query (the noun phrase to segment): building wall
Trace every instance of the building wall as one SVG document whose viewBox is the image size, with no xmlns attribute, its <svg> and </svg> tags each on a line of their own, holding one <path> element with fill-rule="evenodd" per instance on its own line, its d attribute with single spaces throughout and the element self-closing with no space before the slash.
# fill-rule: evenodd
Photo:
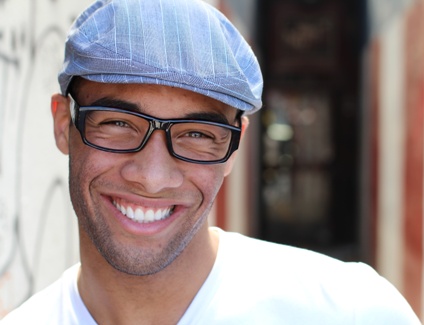
<svg viewBox="0 0 424 325">
<path fill-rule="evenodd" d="M 424 181 L 424 76 L 424 41 L 422 34 L 424 27 L 424 1 L 420 0 L 415 2 L 406 13 L 404 42 L 405 54 L 405 82 L 404 87 L 406 96 L 404 102 L 406 137 L 404 142 L 406 151 L 405 160 L 405 179 L 404 183 L 405 189 L 403 197 L 405 201 L 404 216 L 404 249 L 405 253 L 403 266 L 404 278 L 404 289 L 405 295 L 411 302 L 416 311 L 424 318 L 423 291 L 423 274 L 424 268 L 423 249 L 424 239 L 423 232 L 424 216 L 423 211 L 424 193 L 423 189 Z"/>
<path fill-rule="evenodd" d="M 70 25 L 77 13 L 91 1 L 87 0 L 70 1 L 66 0 L 1 0 L 0 5 L 0 318 L 12 308 L 57 278 L 67 266 L 73 264 L 78 258 L 76 223 L 69 201 L 67 181 L 67 158 L 59 153 L 54 144 L 52 124 L 50 113 L 50 95 L 59 91 L 56 76 L 62 63 L 64 38 Z"/>
<path fill-rule="evenodd" d="M 424 318 L 423 303 L 423 187 L 424 83 L 424 40 L 422 36 L 424 12 L 424 0 L 404 1 L 389 1 L 389 6 L 377 6 L 378 1 L 369 1 L 370 11 L 370 38 L 364 57 L 364 121 L 363 145 L 364 161 L 363 170 L 365 174 L 362 191 L 362 201 L 367 203 L 363 219 L 364 229 L 368 228 L 371 240 L 365 248 L 373 251 L 371 259 L 378 271 L 395 285 L 412 305 L 417 314 Z"/>
</svg>

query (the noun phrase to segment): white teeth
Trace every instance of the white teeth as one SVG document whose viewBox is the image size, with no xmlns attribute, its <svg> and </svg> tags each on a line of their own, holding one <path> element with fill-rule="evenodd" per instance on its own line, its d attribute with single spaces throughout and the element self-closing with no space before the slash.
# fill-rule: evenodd
<svg viewBox="0 0 424 325">
<path fill-rule="evenodd" d="M 164 219 L 168 217 L 171 213 L 172 209 L 168 208 L 163 210 L 160 209 L 156 211 L 150 209 L 145 212 L 142 209 L 138 208 L 134 211 L 133 208 L 129 207 L 125 208 L 124 206 L 117 203 L 117 202 L 113 201 L 113 203 L 121 213 L 127 216 L 127 217 L 140 223 L 147 223 Z"/>
<path fill-rule="evenodd" d="M 154 214 L 154 220 L 158 220 L 162 219 L 162 212 L 163 211 L 159 210 Z M 168 215 L 169 214 L 169 210 L 168 208 L 165 212 L 165 215 Z"/>
<path fill-rule="evenodd" d="M 129 218 L 134 220 L 135 219 L 135 215 L 133 209 L 130 207 L 128 207 L 126 211 L 126 216 L 130 217 Z"/>
<path fill-rule="evenodd" d="M 154 214 L 153 210 L 148 210 L 146 214 L 145 215 L 145 219 L 148 223 L 149 222 L 156 220 L 154 218 Z"/>
<path fill-rule="evenodd" d="M 135 220 L 139 222 L 143 222 L 144 220 L 144 214 L 142 210 L 140 209 L 136 209 L 135 214 Z"/>
</svg>

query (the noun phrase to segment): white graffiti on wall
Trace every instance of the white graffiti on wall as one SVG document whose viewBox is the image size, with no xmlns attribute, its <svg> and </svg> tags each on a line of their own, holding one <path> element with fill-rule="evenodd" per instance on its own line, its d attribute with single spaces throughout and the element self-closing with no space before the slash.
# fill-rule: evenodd
<svg viewBox="0 0 424 325">
<path fill-rule="evenodd" d="M 91 2 L 90 0 L 0 0 L 0 318 L 11 309 L 58 277 L 67 266 L 75 262 L 78 258 L 76 222 L 70 205 L 67 184 L 67 158 L 59 153 L 54 144 L 52 125 L 50 114 L 50 95 L 58 90 L 56 78 L 63 56 L 63 44 L 68 28 L 77 13 Z"/>
</svg>

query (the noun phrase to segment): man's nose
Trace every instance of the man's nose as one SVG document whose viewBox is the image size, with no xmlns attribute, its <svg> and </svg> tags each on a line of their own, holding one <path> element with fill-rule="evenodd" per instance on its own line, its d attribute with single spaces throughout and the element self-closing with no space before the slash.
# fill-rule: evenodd
<svg viewBox="0 0 424 325">
<path fill-rule="evenodd" d="M 122 177 L 128 181 L 137 183 L 142 186 L 145 191 L 152 194 L 158 193 L 163 190 L 170 188 L 177 188 L 183 183 L 183 174 L 179 168 L 179 163 L 176 158 L 172 157 L 167 148 L 165 132 L 159 130 L 155 130 L 142 150 L 131 155 L 127 164 L 125 164 L 121 171 Z"/>
</svg>

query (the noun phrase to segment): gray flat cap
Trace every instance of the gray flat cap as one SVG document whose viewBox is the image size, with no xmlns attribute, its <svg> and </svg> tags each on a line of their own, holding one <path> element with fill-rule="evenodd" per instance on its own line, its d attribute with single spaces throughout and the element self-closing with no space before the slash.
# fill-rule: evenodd
<svg viewBox="0 0 424 325">
<path fill-rule="evenodd" d="M 263 79 L 257 59 L 248 44 L 226 17 L 215 8 L 200 0 L 99 0 L 94 3 L 79 16 L 72 26 L 67 39 L 63 69 L 58 76 L 62 94 L 67 94 L 69 84 L 74 76 L 80 76 L 92 81 L 108 83 L 140 83 L 165 85 L 182 88 L 208 96 L 244 111 L 251 113 L 262 107 L 261 99 L 263 84 Z"/>
</svg>

